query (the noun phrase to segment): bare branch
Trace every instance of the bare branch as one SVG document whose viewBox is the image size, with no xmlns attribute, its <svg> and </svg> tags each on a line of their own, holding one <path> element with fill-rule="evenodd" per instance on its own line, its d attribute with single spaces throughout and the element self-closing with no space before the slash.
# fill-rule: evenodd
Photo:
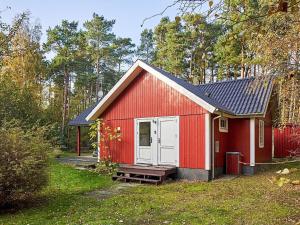
<svg viewBox="0 0 300 225">
<path fill-rule="evenodd" d="M 151 19 L 157 16 L 160 16 L 164 14 L 167 10 L 168 9 L 174 6 L 182 0 L 176 0 L 175 2 L 167 6 L 162 12 L 158 13 L 146 18 L 142 21 L 141 27 L 143 27 L 143 26 L 146 21 Z"/>
</svg>

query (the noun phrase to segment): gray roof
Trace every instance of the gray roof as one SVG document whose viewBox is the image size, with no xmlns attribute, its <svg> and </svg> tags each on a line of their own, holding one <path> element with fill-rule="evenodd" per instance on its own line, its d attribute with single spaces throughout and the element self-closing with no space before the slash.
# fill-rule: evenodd
<svg viewBox="0 0 300 225">
<path fill-rule="evenodd" d="M 222 104 L 222 106 L 230 110 L 233 115 L 240 116 L 251 115 L 264 114 L 267 109 L 269 100 L 272 92 L 273 83 L 273 79 L 269 78 L 268 79 L 256 78 L 251 77 L 251 78 L 240 79 L 220 82 L 199 85 L 198 88 L 200 90 L 212 99 Z"/>
<path fill-rule="evenodd" d="M 86 109 L 76 117 L 70 121 L 69 121 L 68 125 L 71 126 L 88 126 L 92 123 L 94 122 L 92 121 L 87 121 L 86 118 L 95 107 L 96 106 L 98 102 L 95 104 L 94 104 Z"/>
<path fill-rule="evenodd" d="M 222 111 L 227 113 L 232 114 L 229 108 L 228 108 L 224 105 L 220 104 L 217 100 L 209 97 L 197 86 L 193 85 L 194 84 L 189 83 L 183 79 L 177 77 L 159 68 L 155 67 L 151 65 L 154 69 L 158 71 L 162 74 L 170 79 L 180 85 L 194 94 L 205 101 L 206 102 Z"/>
<path fill-rule="evenodd" d="M 213 106 L 219 111 L 235 116 L 257 116 L 264 115 L 267 109 L 269 100 L 272 92 L 273 83 L 273 79 L 248 78 L 211 83 L 199 85 L 194 85 L 163 70 L 152 65 L 145 63 L 165 76 L 178 84 Z M 92 122 L 86 121 L 86 118 L 98 103 L 88 108 L 80 114 L 74 119 L 69 122 L 70 126 L 88 125 Z"/>
<path fill-rule="evenodd" d="M 162 74 L 175 82 L 191 92 L 211 105 L 215 107 L 220 111 L 236 116 L 244 116 L 263 115 L 267 109 L 269 100 L 271 95 L 273 84 L 273 79 L 269 78 L 261 79 L 260 77 L 256 78 L 248 78 L 233 80 L 222 81 L 218 82 L 210 83 L 199 85 L 194 85 L 189 83 L 183 79 L 177 77 L 161 69 L 154 66 L 147 64 Z"/>
</svg>

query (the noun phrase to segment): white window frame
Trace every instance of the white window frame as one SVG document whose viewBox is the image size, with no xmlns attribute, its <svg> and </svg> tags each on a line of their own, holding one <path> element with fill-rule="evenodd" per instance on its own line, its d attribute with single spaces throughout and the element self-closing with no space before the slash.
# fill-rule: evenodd
<svg viewBox="0 0 300 225">
<path fill-rule="evenodd" d="M 227 134 L 228 130 L 228 118 L 221 117 L 219 120 L 219 131 L 222 132 L 226 132 Z M 225 123 L 225 127 L 222 127 L 221 125 L 221 121 L 224 121 Z"/>
<path fill-rule="evenodd" d="M 258 138 L 259 144 L 259 148 L 264 148 L 264 120 L 259 120 L 259 133 Z"/>
</svg>

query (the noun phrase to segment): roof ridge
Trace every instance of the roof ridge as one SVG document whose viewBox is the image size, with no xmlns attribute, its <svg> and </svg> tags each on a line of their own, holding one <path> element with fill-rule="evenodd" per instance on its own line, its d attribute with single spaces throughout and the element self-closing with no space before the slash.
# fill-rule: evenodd
<svg viewBox="0 0 300 225">
<path fill-rule="evenodd" d="M 252 80 L 258 77 L 249 77 L 234 79 L 229 80 L 225 80 L 213 82 L 202 84 L 194 85 L 196 84 L 191 83 L 187 80 L 182 78 L 183 77 L 179 77 L 176 75 L 167 71 L 164 69 L 154 65 L 150 64 L 149 63 L 144 61 L 145 60 L 137 59 L 139 60 L 155 69 L 160 70 L 168 74 L 169 75 L 171 75 L 178 79 L 179 79 L 195 87 L 203 86 L 208 85 L 218 84 L 223 83 L 235 82 L 247 80 Z"/>
<path fill-rule="evenodd" d="M 223 83 L 238 82 L 248 80 L 252 80 L 256 78 L 254 77 L 248 77 L 244 78 L 241 78 L 229 80 L 225 80 L 213 82 L 206 83 L 197 85 L 195 86 L 201 86 L 210 85 Z"/>
</svg>

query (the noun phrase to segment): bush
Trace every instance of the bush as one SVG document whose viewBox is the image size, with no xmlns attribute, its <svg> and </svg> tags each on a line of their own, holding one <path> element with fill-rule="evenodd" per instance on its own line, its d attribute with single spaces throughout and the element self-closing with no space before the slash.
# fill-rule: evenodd
<svg viewBox="0 0 300 225">
<path fill-rule="evenodd" d="M 108 160 L 102 160 L 98 163 L 97 163 L 95 171 L 100 174 L 102 175 L 106 175 L 110 176 L 116 173 L 118 166 L 118 164 L 116 163 L 114 163 Z"/>
<path fill-rule="evenodd" d="M 20 201 L 25 200 L 35 194 L 46 184 L 48 179 L 47 168 L 48 151 L 51 147 L 44 138 L 46 128 L 34 128 L 25 130 L 20 127 L 19 123 L 15 122 L 5 123 L 0 129 L 0 135 L 1 139 L 0 144 L 0 207 L 2 207 L 19 202 Z"/>
<path fill-rule="evenodd" d="M 50 156 L 53 158 L 59 158 L 63 155 L 63 151 L 58 148 L 55 148 L 54 150 L 50 152 Z"/>
</svg>

